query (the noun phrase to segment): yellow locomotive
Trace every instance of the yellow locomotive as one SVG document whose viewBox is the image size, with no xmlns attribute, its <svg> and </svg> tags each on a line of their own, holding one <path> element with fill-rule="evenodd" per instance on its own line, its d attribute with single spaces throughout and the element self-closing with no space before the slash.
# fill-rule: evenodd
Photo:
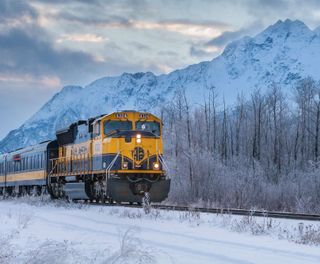
<svg viewBox="0 0 320 264">
<path fill-rule="evenodd" d="M 67 197 L 71 199 L 82 199 L 137 203 L 141 203 L 146 194 L 152 202 L 160 202 L 167 198 L 170 187 L 170 181 L 166 174 L 167 170 L 163 157 L 162 126 L 161 120 L 152 114 L 133 111 L 122 111 L 85 120 L 81 120 L 56 133 L 56 140 L 41 144 L 44 158 L 42 168 L 47 172 L 40 185 L 47 187 L 48 191 L 53 198 Z M 7 192 L 20 191 L 19 187 L 25 187 L 29 191 L 39 185 L 35 183 L 31 172 L 28 185 L 17 181 L 8 185 L 7 172 L 2 185 Z M 2 160 L 7 163 L 9 154 L 0 158 L 0 169 Z M 0 191 L 1 187 L 1 168 L 0 170 Z M 14 164 L 19 161 L 9 161 Z M 18 153 L 14 155 L 22 155 Z"/>
</svg>

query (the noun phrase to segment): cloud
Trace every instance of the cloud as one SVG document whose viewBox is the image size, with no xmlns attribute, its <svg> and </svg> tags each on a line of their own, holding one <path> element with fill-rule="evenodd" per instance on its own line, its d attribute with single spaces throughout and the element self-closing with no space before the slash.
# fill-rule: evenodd
<svg viewBox="0 0 320 264">
<path fill-rule="evenodd" d="M 66 22 L 80 24 L 87 26 L 93 26 L 102 28 L 121 29 L 129 29 L 152 30 L 159 30 L 177 33 L 191 37 L 206 38 L 210 38 L 214 36 L 218 36 L 221 32 L 229 27 L 227 24 L 216 21 L 196 21 L 185 19 L 174 19 L 176 20 L 168 19 L 155 21 L 151 19 L 139 19 L 129 16 L 114 15 L 109 15 L 105 13 L 100 14 L 95 14 L 95 16 L 88 15 L 87 13 L 72 13 L 68 11 L 62 11 L 49 14 L 53 20 L 62 20 Z"/>
<path fill-rule="evenodd" d="M 310 25 L 317 26 L 319 25 L 319 17 L 316 13 L 320 11 L 319 0 L 310 0 L 306 1 L 296 0 L 246 0 L 246 3 L 244 5 L 249 15 L 254 17 L 259 20 L 263 22 L 264 26 L 269 25 L 280 19 L 284 20 L 288 18 L 295 20 L 295 19 L 302 20 Z"/>
<path fill-rule="evenodd" d="M 13 73 L 22 75 L 27 74 L 35 76 L 50 75 L 57 76 L 66 81 L 80 80 L 84 73 L 88 74 L 88 72 L 99 72 L 99 68 L 103 66 L 100 62 L 96 61 L 94 56 L 88 53 L 66 49 L 56 49 L 45 32 L 38 28 L 23 28 L 25 29 L 15 28 L 5 32 L 0 33 L 0 49 L 2 53 L 2 58 L 0 62 L 0 73 L 5 74 L 9 74 Z"/>
<path fill-rule="evenodd" d="M 240 29 L 239 30 L 229 31 L 228 30 L 223 32 L 219 35 L 206 42 L 197 41 L 197 43 L 193 43 L 190 48 L 190 55 L 194 57 L 205 58 L 212 58 L 222 52 L 223 48 L 229 43 L 247 35 L 252 35 L 261 29 L 262 26 L 260 21 L 255 21 L 248 26 Z"/>
<path fill-rule="evenodd" d="M 178 58 L 179 54 L 177 52 L 169 50 L 165 50 L 163 51 L 159 51 L 157 54 L 161 56 L 168 56 L 172 57 L 173 56 L 177 56 Z"/>
<path fill-rule="evenodd" d="M 146 45 L 136 41 L 132 41 L 131 43 L 130 41 L 130 45 L 134 46 L 136 48 L 141 51 L 150 51 L 151 49 L 150 47 Z"/>
<path fill-rule="evenodd" d="M 215 47 L 197 46 L 199 47 L 195 46 L 192 45 L 190 48 L 190 55 L 194 57 L 204 58 L 211 59 L 220 52 L 220 49 L 219 49 Z"/>
<path fill-rule="evenodd" d="M 77 23 L 85 25 L 90 25 L 102 27 L 118 28 L 125 27 L 129 27 L 131 23 L 130 21 L 131 20 L 124 17 L 115 15 L 105 15 L 104 17 L 100 18 L 96 16 L 89 16 L 86 14 L 76 14 L 66 11 L 59 11 L 61 12 L 53 13 L 49 13 L 49 14 L 53 20 L 63 20 L 68 22 Z"/>
<path fill-rule="evenodd" d="M 227 26 L 221 23 L 209 22 L 196 22 L 184 20 L 168 20 L 166 21 L 159 21 L 155 22 L 149 21 L 130 21 L 129 26 L 133 28 L 139 29 L 154 30 L 163 30 L 180 34 L 192 37 L 203 38 L 209 38 L 213 36 L 218 36 L 225 27 Z"/>
<path fill-rule="evenodd" d="M 100 42 L 104 42 L 108 41 L 108 38 L 99 35 L 93 34 L 64 34 L 56 40 L 57 43 L 61 43 L 66 41 L 77 42 L 96 42 L 96 43 Z"/>
<path fill-rule="evenodd" d="M 1 0 L 0 3 L 0 22 L 3 23 L 16 19 L 20 19 L 23 17 L 29 17 L 35 19 L 36 19 L 38 15 L 36 10 L 25 2 L 26 1 L 17 1 L 5 0 Z"/>
<path fill-rule="evenodd" d="M 260 21 L 254 21 L 254 22 L 249 25 L 249 26 L 232 31 L 225 31 L 220 35 L 212 39 L 206 43 L 205 42 L 205 46 L 212 46 L 221 48 L 223 47 L 230 42 L 238 39 L 247 35 L 252 35 L 261 30 L 263 27 Z"/>
<path fill-rule="evenodd" d="M 226 31 L 217 37 L 212 39 L 206 43 L 206 46 L 211 46 L 222 47 L 224 46 L 231 41 L 243 36 L 248 31 L 241 29 L 243 30 L 233 31 Z"/>
<path fill-rule="evenodd" d="M 158 74 L 164 67 L 157 67 L 157 62 L 151 62 L 145 63 L 142 61 L 132 61 L 124 55 L 121 55 L 121 49 L 115 43 L 111 42 L 106 47 L 106 52 L 105 56 L 97 55 L 86 52 L 67 49 L 68 48 L 59 48 L 54 45 L 54 41 L 40 28 L 27 28 L 22 29 L 18 28 L 11 29 L 5 32 L 0 32 L 0 49 L 2 53 L 2 57 L 0 61 L 0 80 L 9 82 L 20 83 L 26 82 L 35 84 L 37 79 L 37 85 L 47 86 L 49 90 L 52 85 L 78 84 L 84 85 L 93 80 L 105 75 L 120 75 L 123 71 L 132 72 L 138 71 L 155 70 Z M 114 55 L 115 49 L 119 51 Z"/>
<path fill-rule="evenodd" d="M 1 74 L 0 72 L 0 83 L 3 82 L 8 84 L 9 83 L 13 84 L 16 83 L 27 83 L 37 87 L 51 88 L 55 89 L 61 85 L 61 80 L 56 76 L 43 76 L 37 77 L 37 78 L 29 74 L 14 74 L 16 73 L 8 74 Z"/>
<path fill-rule="evenodd" d="M 250 9 L 248 10 L 254 10 L 257 8 L 270 8 L 274 10 L 277 8 L 286 8 L 290 5 L 290 1 L 286 0 L 249 0 L 246 6 Z M 291 1 L 291 3 L 293 2 L 295 1 Z"/>
</svg>

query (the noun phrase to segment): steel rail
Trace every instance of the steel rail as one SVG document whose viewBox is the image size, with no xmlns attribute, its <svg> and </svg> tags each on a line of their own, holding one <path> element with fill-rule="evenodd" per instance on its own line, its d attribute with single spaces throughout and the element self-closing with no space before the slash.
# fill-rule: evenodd
<svg viewBox="0 0 320 264">
<path fill-rule="evenodd" d="M 191 211 L 204 213 L 225 214 L 235 215 L 248 216 L 266 217 L 273 218 L 277 218 L 297 220 L 301 220 L 320 221 L 320 215 L 314 214 L 303 214 L 299 213 L 281 212 L 272 211 L 252 210 L 239 209 L 223 208 L 210 208 L 192 207 L 182 206 L 160 205 L 152 205 L 152 208 L 164 210 L 183 211 Z"/>
<path fill-rule="evenodd" d="M 285 212 L 272 211 L 256 210 L 252 209 L 252 210 L 241 209 L 223 208 L 209 208 L 186 206 L 163 205 L 159 204 L 152 204 L 151 209 L 165 210 L 169 211 L 192 212 L 215 214 L 219 215 L 220 214 L 232 215 L 261 217 L 276 218 L 284 219 L 299 220 L 316 221 L 320 221 L 320 215 L 316 214 L 308 214 Z M 89 205 L 102 206 L 117 206 L 131 208 L 143 208 L 143 206 L 134 204 L 132 205 L 128 204 L 112 203 L 91 202 L 87 201 Z"/>
</svg>

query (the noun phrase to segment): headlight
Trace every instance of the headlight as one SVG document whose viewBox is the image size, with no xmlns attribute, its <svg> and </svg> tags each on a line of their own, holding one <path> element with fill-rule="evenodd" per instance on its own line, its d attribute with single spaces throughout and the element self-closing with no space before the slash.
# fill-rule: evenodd
<svg viewBox="0 0 320 264">
<path fill-rule="evenodd" d="M 160 166 L 161 165 L 157 162 L 153 163 L 153 169 L 155 170 L 159 170 Z"/>
<path fill-rule="evenodd" d="M 140 144 L 142 140 L 141 139 L 141 134 L 137 134 L 136 137 L 136 143 Z"/>
<path fill-rule="evenodd" d="M 137 139 L 141 139 L 141 134 L 137 134 L 136 137 Z"/>
<path fill-rule="evenodd" d="M 123 162 L 122 165 L 122 169 L 128 169 L 128 162 Z"/>
</svg>

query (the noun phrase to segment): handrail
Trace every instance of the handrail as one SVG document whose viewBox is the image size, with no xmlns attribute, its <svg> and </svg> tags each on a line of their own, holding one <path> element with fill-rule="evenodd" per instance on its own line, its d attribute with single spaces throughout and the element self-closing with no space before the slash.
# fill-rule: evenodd
<svg viewBox="0 0 320 264">
<path fill-rule="evenodd" d="M 158 156 L 159 160 L 162 165 L 162 167 L 163 165 L 168 173 L 169 174 L 170 174 L 170 170 L 163 158 L 159 153 Z"/>
<path fill-rule="evenodd" d="M 110 178 L 111 172 L 111 170 L 116 161 L 120 154 L 120 152 L 118 152 L 114 159 L 113 159 L 109 165 L 106 170 L 106 175 L 107 179 Z"/>
<path fill-rule="evenodd" d="M 53 165 L 54 165 L 50 173 L 51 175 L 58 174 L 62 174 L 71 175 L 74 173 L 84 173 L 89 172 L 92 168 L 92 160 L 90 156 L 90 155 L 82 155 L 78 157 L 72 157 L 74 156 L 68 157 L 64 157 L 52 159 L 50 160 Z"/>
</svg>

